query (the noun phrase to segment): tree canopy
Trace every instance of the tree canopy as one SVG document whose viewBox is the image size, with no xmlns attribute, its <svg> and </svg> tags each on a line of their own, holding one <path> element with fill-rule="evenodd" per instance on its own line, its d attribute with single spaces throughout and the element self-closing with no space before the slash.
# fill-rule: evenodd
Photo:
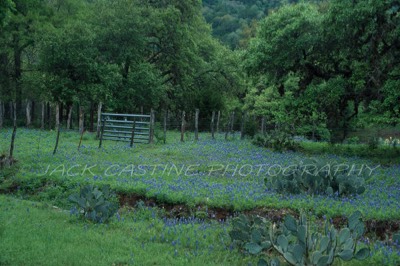
<svg viewBox="0 0 400 266">
<path fill-rule="evenodd" d="M 362 112 L 372 118 L 389 123 L 398 123 L 400 98 L 394 88 L 398 85 L 399 51 L 400 38 L 399 31 L 399 1 L 355 1 L 333 0 L 320 5 L 302 3 L 297 5 L 288 5 L 271 14 L 260 23 L 257 36 L 252 42 L 245 56 L 245 68 L 253 80 L 253 88 L 248 95 L 248 107 L 260 113 L 266 113 L 274 118 L 274 122 L 289 125 L 293 128 L 314 127 L 318 124 L 323 124 L 333 133 L 332 137 L 341 139 L 345 137 L 352 121 Z M 267 108 L 271 104 L 276 108 Z"/>
</svg>

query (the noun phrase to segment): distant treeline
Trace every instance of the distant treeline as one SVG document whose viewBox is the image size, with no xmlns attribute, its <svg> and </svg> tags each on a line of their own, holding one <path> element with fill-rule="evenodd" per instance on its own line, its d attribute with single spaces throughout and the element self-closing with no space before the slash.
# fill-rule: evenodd
<svg viewBox="0 0 400 266">
<path fill-rule="evenodd" d="M 300 2 L 299 0 L 216 0 L 203 0 L 203 14 L 207 22 L 212 25 L 213 35 L 231 48 L 242 48 L 246 46 L 250 37 L 254 37 L 256 30 L 256 22 L 260 20 L 269 14 L 269 12 L 287 4 L 292 4 Z M 305 2 L 312 2 L 314 3 L 324 1 L 322 0 L 306 0 Z"/>
</svg>

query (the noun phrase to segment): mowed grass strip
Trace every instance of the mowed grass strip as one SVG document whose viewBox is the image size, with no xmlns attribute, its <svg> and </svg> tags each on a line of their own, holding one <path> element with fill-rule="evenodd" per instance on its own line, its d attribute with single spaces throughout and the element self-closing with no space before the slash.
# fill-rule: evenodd
<svg viewBox="0 0 400 266">
<path fill-rule="evenodd" d="M 115 218 L 110 224 L 89 224 L 72 216 L 68 212 L 39 203 L 24 201 L 0 194 L 0 265 L 242 265 L 251 262 L 255 258 L 246 257 L 222 244 L 220 239 L 223 232 L 222 227 L 217 225 L 203 229 L 201 224 L 179 224 L 174 227 L 166 226 L 159 218 L 149 219 L 133 219 L 126 217 L 119 221 Z"/>
</svg>

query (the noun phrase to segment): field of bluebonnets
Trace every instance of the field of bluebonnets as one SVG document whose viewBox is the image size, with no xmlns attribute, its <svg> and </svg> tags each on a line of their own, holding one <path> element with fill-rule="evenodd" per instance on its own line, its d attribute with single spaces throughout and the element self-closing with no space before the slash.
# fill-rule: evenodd
<svg viewBox="0 0 400 266">
<path fill-rule="evenodd" d="M 298 213 L 302 210 L 321 219 L 333 219 L 345 218 L 358 209 L 369 224 L 398 225 L 400 218 L 400 165 L 382 166 L 367 160 L 354 157 L 348 158 L 327 154 L 318 157 L 348 165 L 354 174 L 361 173 L 369 176 L 365 193 L 347 197 L 301 194 L 279 194 L 265 185 L 265 178 L 287 171 L 294 164 L 306 159 L 306 155 L 295 152 L 275 152 L 255 146 L 248 140 L 241 141 L 238 136 L 226 141 L 221 134 L 215 141 L 207 134 L 200 134 L 199 141 L 190 140 L 180 143 L 177 133 L 170 132 L 166 144 L 136 144 L 131 148 L 128 143 L 106 141 L 100 149 L 94 135 L 88 133 L 84 135 L 82 143 L 78 151 L 79 135 L 75 132 L 62 132 L 57 153 L 52 154 L 55 142 L 55 132 L 25 129 L 18 129 L 14 156 L 18 161 L 16 169 L 6 180 L 2 180 L 1 191 L 13 194 L 12 198 L 2 197 L 0 203 L 0 220 L 3 224 L 0 233 L 4 241 L 0 248 L 4 264 L 19 264 L 26 255 L 14 256 L 23 249 L 15 239 L 22 237 L 15 228 L 23 228 L 38 233 L 38 227 L 28 223 L 40 218 L 47 220 L 41 226 L 47 230 L 43 238 L 35 236 L 30 240 L 39 245 L 41 252 L 31 255 L 32 264 L 40 263 L 51 254 L 59 257 L 58 262 L 65 260 L 71 262 L 68 252 L 62 255 L 43 246 L 59 246 L 58 236 L 69 242 L 77 241 L 79 246 L 70 254 L 74 254 L 80 245 L 87 247 L 86 241 L 100 241 L 111 234 L 116 238 L 111 241 L 122 241 L 120 249 L 110 250 L 107 258 L 99 259 L 106 265 L 127 265 L 140 261 L 143 265 L 161 261 L 156 259 L 143 261 L 146 253 L 155 251 L 160 252 L 158 259 L 165 260 L 170 264 L 214 264 L 255 265 L 258 260 L 238 252 L 233 246 L 227 234 L 230 227 L 228 216 L 235 215 L 243 211 L 252 211 L 263 214 L 275 211 L 277 213 Z M 96 225 L 77 222 L 72 234 L 72 239 L 67 240 L 66 235 L 57 236 L 57 230 L 63 231 L 63 225 L 55 224 L 66 218 L 70 224 L 75 213 L 67 199 L 70 193 L 85 184 L 108 184 L 120 195 L 120 199 L 133 197 L 144 201 L 135 201 L 135 209 L 121 209 L 108 225 Z M 363 241 L 370 245 L 372 257 L 366 262 L 353 262 L 349 265 L 371 265 L 382 264 L 395 265 L 399 263 L 400 249 L 388 239 L 380 241 L 371 232 Z M 0 136 L 0 152 L 6 154 L 11 136 L 11 130 L 3 129 Z M 79 260 L 83 264 L 93 260 L 101 250 L 115 245 L 106 241 L 100 250 L 87 250 L 85 260 Z M 50 218 L 45 206 L 61 210 Z M 93 234 L 82 242 L 82 230 Z M 154 205 L 169 206 L 168 210 L 150 207 Z M 184 209 L 185 213 L 179 214 L 178 208 Z M 52 264 L 50 260 L 44 264 Z"/>
</svg>

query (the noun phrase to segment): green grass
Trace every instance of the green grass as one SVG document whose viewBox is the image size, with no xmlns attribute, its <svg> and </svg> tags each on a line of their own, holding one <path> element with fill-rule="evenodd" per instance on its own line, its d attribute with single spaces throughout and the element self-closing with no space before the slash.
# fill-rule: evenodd
<svg viewBox="0 0 400 266">
<path fill-rule="evenodd" d="M 121 209 L 119 221 L 115 216 L 109 224 L 95 224 L 87 223 L 71 215 L 66 211 L 51 206 L 47 204 L 21 200 L 8 196 L 0 195 L 0 265 L 256 265 L 258 258 L 244 255 L 237 250 L 229 248 L 230 241 L 226 231 L 230 230 L 228 225 L 197 221 L 181 223 L 172 220 L 168 223 L 160 219 L 159 211 L 152 209 L 133 210 Z M 397 265 L 399 258 L 395 253 L 386 254 L 387 250 L 380 248 L 375 249 L 371 246 L 374 253 L 368 260 L 360 262 L 356 261 L 346 262 L 336 259 L 335 265 Z"/>
<path fill-rule="evenodd" d="M 347 215 L 360 208 L 368 219 L 398 220 L 398 181 L 399 171 L 397 166 L 379 169 L 362 197 L 339 200 L 318 196 L 302 195 L 298 196 L 280 195 L 266 191 L 262 176 L 251 175 L 247 176 L 233 175 L 232 169 L 225 174 L 218 173 L 208 174 L 212 164 L 234 165 L 256 164 L 260 162 L 290 164 L 297 158 L 308 157 L 302 153 L 276 153 L 253 146 L 249 141 L 240 141 L 238 135 L 225 142 L 223 134 L 217 135 L 217 140 L 211 140 L 209 134 L 200 134 L 200 142 L 189 140 L 181 144 L 179 132 L 168 132 L 167 144 L 139 145 L 130 148 L 129 144 L 106 141 L 100 150 L 93 134 L 84 134 L 81 150 L 77 150 L 80 136 L 75 132 L 62 132 L 57 155 L 52 155 L 56 135 L 54 131 L 50 132 L 36 130 L 18 129 L 14 156 L 18 161 L 17 168 L 0 172 L 0 192 L 12 192 L 16 198 L 0 195 L 0 265 L 243 265 L 254 264 L 258 259 L 243 255 L 235 249 L 230 250 L 229 225 L 200 221 L 185 223 L 179 222 L 173 226 L 163 220 L 165 213 L 157 209 L 128 211 L 124 209 L 120 210 L 120 221 L 115 216 L 108 225 L 96 225 L 85 222 L 69 214 L 70 204 L 67 200 L 68 196 L 79 189 L 84 183 L 109 184 L 119 193 L 133 193 L 171 203 L 187 205 L 196 211 L 198 205 L 211 207 L 219 207 L 238 211 L 256 208 L 307 210 L 321 216 Z M 380 247 L 379 241 L 374 243 L 379 246 L 370 246 L 374 253 L 368 261 L 344 263 L 338 260 L 334 265 L 398 265 L 399 250 Z M 334 152 L 324 144 L 304 144 L 321 157 L 355 163 L 372 163 L 365 159 L 333 156 Z M 177 165 L 169 174 L 158 168 L 147 169 L 146 175 L 131 175 L 129 165 L 151 165 L 165 164 Z M 3 128 L 0 132 L 0 151 L 7 154 L 11 131 Z M 188 176 L 179 172 L 180 165 L 198 164 L 196 176 Z M 117 164 L 117 171 L 106 177 L 105 170 Z M 359 155 L 354 148 L 348 155 Z"/>
<path fill-rule="evenodd" d="M 306 154 L 312 155 L 329 154 L 334 154 L 340 156 L 353 157 L 357 157 L 367 159 L 379 164 L 386 165 L 396 164 L 400 163 L 400 147 L 379 146 L 373 149 L 366 144 L 336 144 L 313 142 L 305 142 L 301 144 L 302 151 Z"/>
<path fill-rule="evenodd" d="M 296 211 L 307 209 L 320 216 L 345 216 L 350 214 L 356 209 L 362 211 L 367 219 L 396 220 L 400 218 L 398 201 L 400 197 L 398 189 L 399 168 L 394 166 L 386 169 L 379 168 L 369 182 L 367 190 L 361 197 L 354 198 L 334 199 L 322 196 L 302 195 L 281 195 L 267 190 L 264 181 L 265 173 L 242 176 L 234 172 L 235 165 L 256 165 L 260 163 L 290 165 L 308 156 L 303 153 L 278 153 L 256 147 L 249 141 L 240 141 L 238 134 L 233 140 L 225 141 L 223 134 L 217 135 L 217 140 L 211 140 L 210 134 L 200 134 L 200 142 L 190 141 L 181 144 L 179 132 L 168 132 L 167 144 L 139 144 L 130 149 L 129 143 L 119 143 L 111 141 L 105 141 L 102 148 L 98 149 L 98 142 L 93 134 L 85 134 L 81 149 L 77 149 L 80 136 L 75 132 L 62 132 L 58 152 L 52 155 L 56 135 L 54 131 L 50 132 L 35 130 L 18 129 L 16 142 L 15 153 L 19 169 L 15 175 L 0 183 L 0 191 L 6 191 L 11 187 L 19 196 L 34 200 L 46 201 L 62 207 L 69 208 L 66 198 L 81 185 L 87 183 L 108 184 L 119 193 L 136 194 L 171 204 L 185 204 L 194 209 L 197 205 L 240 211 L 258 208 L 288 208 Z M 373 165 L 371 161 L 353 157 L 340 157 L 329 154 L 329 146 L 317 143 L 316 147 L 326 154 L 318 155 L 331 160 L 339 160 L 343 162 Z M 11 130 L 1 130 L 0 150 L 8 146 Z M 220 165 L 229 166 L 227 173 L 210 173 L 211 166 Z M 186 175 L 185 171 L 180 172 L 181 166 L 187 167 L 194 164 L 195 176 Z M 139 165 L 149 166 L 144 174 L 137 170 Z"/>
<path fill-rule="evenodd" d="M 178 225 L 174 227 L 167 228 L 161 220 L 148 214 L 148 210 L 133 214 L 123 214 L 124 221 L 115 219 L 109 224 L 98 225 L 86 223 L 79 220 L 74 216 L 70 216 L 68 212 L 35 202 L 23 201 L 13 198 L 0 195 L 0 265 L 242 265 L 247 262 L 251 262 L 255 258 L 245 257 L 237 252 L 225 250 L 225 245 L 219 243 L 228 241 L 223 225 L 214 225 L 205 229 L 201 228 L 201 224 Z M 172 241 L 180 240 L 180 244 L 173 245 Z M 196 236 L 200 242 L 196 246 Z"/>
</svg>

